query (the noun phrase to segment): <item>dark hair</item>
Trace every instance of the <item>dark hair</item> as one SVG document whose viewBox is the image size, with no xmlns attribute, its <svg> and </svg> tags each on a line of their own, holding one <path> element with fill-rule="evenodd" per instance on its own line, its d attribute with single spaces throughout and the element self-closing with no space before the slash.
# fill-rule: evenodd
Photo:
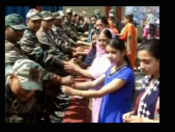
<svg viewBox="0 0 175 132">
<path fill-rule="evenodd" d="M 149 24 L 149 31 L 151 29 L 151 32 L 153 32 L 156 35 L 156 25 L 151 23 Z M 152 28 L 152 29 L 151 29 Z"/>
<path fill-rule="evenodd" d="M 150 22 L 149 27 L 155 28 L 153 29 L 156 29 L 156 25 L 151 23 Z"/>
<path fill-rule="evenodd" d="M 102 30 L 100 34 L 103 33 L 101 34 L 105 34 L 106 37 L 110 39 L 112 39 L 112 34 L 110 30 L 109 29 L 106 29 Z"/>
<path fill-rule="evenodd" d="M 101 17 L 97 20 L 100 20 L 103 24 L 108 25 L 109 25 L 109 23 L 106 17 L 104 16 Z"/>
<path fill-rule="evenodd" d="M 125 14 L 125 18 L 129 20 L 129 22 L 131 22 L 132 24 L 133 20 L 133 16 L 131 14 L 127 14 L 126 16 Z"/>
<path fill-rule="evenodd" d="M 151 55 L 152 56 L 157 59 L 160 59 L 160 53 L 159 44 L 159 40 L 157 39 L 150 39 L 152 40 L 147 40 L 143 42 L 143 44 L 139 47 L 138 51 L 140 51 L 144 50 L 148 51 Z M 159 85 L 158 84 L 157 88 L 160 89 L 160 82 Z M 160 81 L 160 77 L 159 76 L 158 81 Z"/>
<path fill-rule="evenodd" d="M 126 49 L 125 44 L 123 40 L 119 39 L 119 37 L 114 37 L 116 38 L 111 39 L 109 45 L 110 46 L 116 49 L 121 51 L 125 51 Z M 132 67 L 132 66 L 127 55 L 125 55 L 124 58 L 126 62 L 127 62 L 130 67 Z"/>
<path fill-rule="evenodd" d="M 98 29 L 94 29 L 94 32 L 93 30 L 92 35 L 97 34 L 99 34 L 99 30 Z"/>
<path fill-rule="evenodd" d="M 97 19 L 98 18 L 94 15 L 93 15 L 89 18 L 93 18 L 93 17 Z"/>
<path fill-rule="evenodd" d="M 134 18 L 134 14 L 131 12 L 130 12 L 126 15 L 130 15 L 132 19 Z"/>
<path fill-rule="evenodd" d="M 160 53 L 159 44 L 159 40 L 157 39 L 150 39 L 152 40 L 147 40 L 143 42 L 141 46 L 139 47 L 138 51 L 147 50 L 151 55 L 152 56 L 156 58 L 156 59 L 160 59 Z"/>
<path fill-rule="evenodd" d="M 123 40 L 119 39 L 119 37 L 114 37 L 116 38 L 111 39 L 109 45 L 110 46 L 118 50 L 122 51 L 126 50 L 125 44 Z M 129 67 L 131 67 L 132 70 L 132 66 L 129 59 L 127 55 L 125 53 L 124 58 L 126 62 L 127 62 Z M 132 93 L 132 103 L 134 101 L 135 89 L 135 83 L 134 85 L 133 88 L 134 86 Z"/>
</svg>

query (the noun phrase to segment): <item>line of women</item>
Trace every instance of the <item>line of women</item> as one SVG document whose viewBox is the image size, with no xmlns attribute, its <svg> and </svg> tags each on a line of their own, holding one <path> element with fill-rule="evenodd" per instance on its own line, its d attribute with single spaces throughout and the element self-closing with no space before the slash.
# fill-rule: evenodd
<svg viewBox="0 0 175 132">
<path fill-rule="evenodd" d="M 124 42 L 120 36 L 120 38 L 115 36 L 112 30 L 108 29 L 108 20 L 104 17 L 102 17 L 96 21 L 96 27 L 100 32 L 96 33 L 92 36 L 93 46 L 92 49 L 95 48 L 97 52 L 93 54 L 92 64 L 89 70 L 84 69 L 81 67 L 72 63 L 74 62 L 65 63 L 66 70 L 74 71 L 74 72 L 82 75 L 91 79 L 91 81 L 73 84 L 71 87 L 65 86 L 61 87 L 63 92 L 68 95 L 75 95 L 84 97 L 89 98 L 93 98 L 92 103 L 92 123 L 120 123 L 127 122 L 125 123 L 140 122 L 159 122 L 159 85 L 160 80 L 159 71 L 159 62 L 160 58 L 159 53 L 159 40 L 155 39 L 145 41 L 138 49 L 138 57 L 140 61 L 140 65 L 141 69 L 145 72 L 146 76 L 143 80 L 143 84 L 142 89 L 136 101 L 136 105 L 135 109 L 131 112 L 131 106 L 134 89 L 135 79 L 132 62 L 130 63 L 128 52 Z M 129 42 L 134 38 L 130 35 Z M 128 30 L 133 27 L 130 25 L 128 25 Z M 130 18 L 126 16 L 126 19 L 130 19 Z M 127 31 L 128 34 L 132 33 Z M 97 41 L 93 41 L 95 39 Z M 126 21 L 130 22 L 129 20 Z"/>
</svg>

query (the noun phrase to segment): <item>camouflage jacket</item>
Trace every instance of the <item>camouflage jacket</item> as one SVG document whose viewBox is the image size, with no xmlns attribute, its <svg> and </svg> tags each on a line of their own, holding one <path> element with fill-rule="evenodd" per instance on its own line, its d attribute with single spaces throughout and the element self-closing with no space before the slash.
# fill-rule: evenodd
<svg viewBox="0 0 175 132">
<path fill-rule="evenodd" d="M 67 44 L 72 47 L 76 46 L 76 42 L 65 34 L 62 26 L 56 27 L 57 26 L 53 26 L 52 31 L 56 38 L 57 37 L 59 40 L 66 41 L 70 44 Z"/>
<path fill-rule="evenodd" d="M 47 69 L 47 67 L 58 66 L 62 65 L 61 60 L 62 59 L 60 59 L 53 54 L 51 53 L 53 52 L 54 54 L 54 50 L 53 51 L 51 50 L 49 52 L 49 48 L 50 46 L 40 44 L 37 37 L 34 33 L 29 30 L 26 30 L 23 36 L 23 37 L 20 42 L 21 48 L 26 55 L 32 60 L 36 61 L 37 62 Z M 54 46 L 53 48 L 54 49 Z"/>
<path fill-rule="evenodd" d="M 16 60 L 21 59 L 30 59 L 25 55 L 24 55 L 23 51 L 21 49 L 19 44 L 15 43 L 13 43 L 5 39 L 5 70 L 6 74 L 8 72 L 7 69 L 10 70 L 10 67 L 13 66 L 16 61 Z M 44 75 L 43 73 L 43 77 L 42 80 L 45 81 L 55 81 L 56 75 L 52 73 L 50 73 L 46 71 Z"/>
<path fill-rule="evenodd" d="M 72 26 L 76 29 L 77 33 L 79 36 L 83 35 L 84 31 L 84 27 L 81 23 L 81 26 L 79 22 L 75 22 L 71 24 L 73 25 Z"/>
<path fill-rule="evenodd" d="M 84 32 L 84 27 L 83 23 L 84 23 L 81 19 L 81 21 L 76 22 L 76 27 L 77 31 L 82 32 Z"/>
<path fill-rule="evenodd" d="M 53 36 L 52 35 L 48 33 L 48 34 L 41 29 L 36 33 L 36 37 L 37 36 L 39 42 L 44 49 L 48 51 L 48 52 L 52 54 L 57 58 L 61 59 L 62 60 L 69 60 L 69 58 L 65 55 L 58 49 L 58 45 L 53 38 L 55 37 Z"/>
<path fill-rule="evenodd" d="M 57 44 L 53 38 L 54 37 L 50 35 L 52 34 L 46 34 L 41 28 L 36 34 L 37 37 L 39 42 L 44 50 L 51 54 L 53 54 L 53 55 L 56 59 L 60 59 L 62 61 L 68 61 L 69 59 L 68 55 L 66 55 L 63 53 L 58 49 L 58 45 Z M 47 67 L 47 69 L 49 72 L 53 72 L 61 76 L 63 76 L 67 74 L 65 73 L 63 65 L 58 66 L 60 67 L 57 66 Z"/>
<path fill-rule="evenodd" d="M 24 55 L 24 54 L 21 49 L 19 44 L 17 43 L 13 43 L 5 39 L 5 64 L 6 66 L 10 65 L 14 66 L 12 65 L 17 61 L 15 60 L 22 59 L 28 59 L 28 57 Z"/>
<path fill-rule="evenodd" d="M 68 23 L 70 22 L 63 22 L 62 25 L 64 31 L 66 35 L 73 39 L 74 41 L 78 41 L 79 40 L 79 36 L 78 35 L 73 29 L 71 25 L 71 24 Z"/>
<path fill-rule="evenodd" d="M 85 23 L 87 24 L 84 24 L 84 20 L 79 20 L 81 21 L 76 22 L 76 28 L 79 33 L 80 35 L 80 33 L 84 33 L 84 32 L 88 31 L 89 27 L 89 24 Z"/>
<path fill-rule="evenodd" d="M 68 55 L 69 58 L 73 57 L 72 56 L 72 48 L 71 44 L 67 41 L 66 40 L 63 35 L 59 35 L 61 34 L 57 31 L 57 27 L 53 27 L 51 31 L 50 32 L 50 37 L 51 35 L 53 39 L 57 45 L 58 49 L 66 55 Z"/>
</svg>

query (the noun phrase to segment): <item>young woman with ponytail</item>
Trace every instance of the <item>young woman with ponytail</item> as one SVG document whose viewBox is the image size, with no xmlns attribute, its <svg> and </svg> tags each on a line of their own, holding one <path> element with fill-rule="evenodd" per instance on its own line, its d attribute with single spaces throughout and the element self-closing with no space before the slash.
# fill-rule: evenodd
<svg viewBox="0 0 175 132">
<path fill-rule="evenodd" d="M 126 55 L 124 42 L 118 38 L 112 38 L 107 44 L 106 49 L 106 53 L 108 57 L 108 58 L 112 64 L 106 72 L 98 78 L 93 81 L 90 82 L 76 83 L 73 88 L 65 86 L 62 87 L 62 90 L 65 94 L 70 95 L 76 95 L 89 98 L 97 98 L 102 97 L 102 100 L 99 115 L 98 123 L 121 123 L 123 122 L 122 115 L 127 112 L 131 110 L 132 97 L 134 88 L 135 80 L 134 73 L 131 65 Z M 101 89 L 97 90 L 86 90 L 92 87 L 95 87 L 100 84 L 104 84 L 104 85 Z M 104 65 L 99 65 L 100 68 Z"/>
</svg>

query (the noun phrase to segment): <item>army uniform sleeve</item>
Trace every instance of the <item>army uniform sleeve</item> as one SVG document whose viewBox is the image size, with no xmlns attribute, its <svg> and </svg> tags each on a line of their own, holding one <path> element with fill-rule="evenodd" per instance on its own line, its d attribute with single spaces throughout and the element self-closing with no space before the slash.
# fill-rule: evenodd
<svg viewBox="0 0 175 132">
<path fill-rule="evenodd" d="M 70 27 L 69 27 L 64 23 L 62 23 L 62 26 L 65 33 L 67 35 L 75 41 L 79 40 L 79 36 L 74 32 L 72 31 Z"/>
<path fill-rule="evenodd" d="M 69 45 L 64 42 L 65 41 L 58 39 L 60 38 L 54 38 L 53 41 L 54 41 L 54 45 L 56 45 L 56 48 L 51 47 L 53 48 L 53 53 L 52 54 L 57 58 L 63 60 L 69 60 L 69 57 L 65 55 L 65 54 L 69 53 L 70 49 L 69 47 L 71 47 Z"/>
<path fill-rule="evenodd" d="M 60 59 L 55 58 L 53 54 L 51 54 L 47 51 L 43 50 L 43 49 L 40 43 L 39 43 L 37 37 L 35 39 L 37 39 L 37 40 L 34 40 L 34 38 L 32 36 L 24 36 L 21 40 L 20 42 L 21 46 L 21 48 L 25 54 L 35 61 L 41 61 L 45 64 L 53 65 L 57 64 L 55 65 L 62 65 L 62 63 Z"/>
<path fill-rule="evenodd" d="M 58 46 L 58 48 L 62 51 L 64 55 L 66 60 L 67 60 L 71 59 L 67 56 L 66 55 L 72 56 L 72 51 L 71 44 L 66 41 L 63 41 L 57 40 L 57 42 L 56 42 Z"/>
<path fill-rule="evenodd" d="M 74 47 L 78 45 L 77 44 L 74 40 L 69 37 L 67 37 L 67 40 L 71 45 L 72 46 Z"/>
<path fill-rule="evenodd" d="M 43 69 L 42 77 L 42 81 L 46 81 L 49 80 L 50 82 L 50 83 L 54 84 L 55 83 L 56 84 L 60 84 L 61 81 L 61 77 L 53 73 L 46 71 L 48 70 Z"/>
<path fill-rule="evenodd" d="M 8 63 L 13 64 L 17 61 L 15 60 L 22 59 L 28 59 L 28 57 L 23 54 L 20 48 L 20 45 L 19 48 L 17 44 L 16 46 L 10 43 L 6 42 L 5 43 L 5 63 Z"/>
<path fill-rule="evenodd" d="M 62 41 L 57 39 L 56 41 L 55 41 L 59 49 L 63 50 L 67 50 L 66 51 L 70 49 L 70 46 L 68 42 L 66 41 Z"/>
<path fill-rule="evenodd" d="M 53 44 L 53 41 L 51 44 L 50 42 L 47 35 L 43 32 L 41 31 L 42 32 L 37 32 L 37 34 L 36 35 L 41 47 L 43 48 L 41 49 L 43 49 L 49 53 L 54 55 L 58 55 L 59 51 L 60 52 L 57 48 L 57 45 Z M 51 33 L 49 34 L 51 39 L 54 41 L 56 40 L 51 37 L 53 37 Z"/>
<path fill-rule="evenodd" d="M 33 61 L 39 61 L 39 60 L 43 62 L 47 65 L 62 65 L 62 64 L 61 60 L 60 60 L 56 58 L 51 54 L 50 54 L 45 51 L 38 45 L 37 41 L 35 41 L 31 38 L 33 37 L 25 37 L 21 39 L 21 44 L 22 50 L 28 55 L 33 57 L 31 58 L 35 60 Z M 61 77 L 56 75 L 56 74 L 48 72 L 48 71 L 43 68 L 41 69 L 43 70 L 41 79 L 44 81 L 48 81 L 52 83 L 58 83 L 58 82 L 60 78 Z"/>
<path fill-rule="evenodd" d="M 39 42 L 39 43 L 47 45 L 49 45 L 49 41 L 46 34 L 42 31 L 38 31 L 36 34 L 37 38 Z"/>
<path fill-rule="evenodd" d="M 64 33 L 63 32 L 63 36 L 64 40 L 66 40 L 69 44 L 70 42 L 71 46 L 75 47 L 77 43 L 72 39 L 69 37 Z"/>
<path fill-rule="evenodd" d="M 79 21 L 79 23 L 77 25 L 77 30 L 80 32 L 84 32 L 85 30 L 84 31 L 85 25 L 83 25 L 83 21 Z"/>
</svg>

